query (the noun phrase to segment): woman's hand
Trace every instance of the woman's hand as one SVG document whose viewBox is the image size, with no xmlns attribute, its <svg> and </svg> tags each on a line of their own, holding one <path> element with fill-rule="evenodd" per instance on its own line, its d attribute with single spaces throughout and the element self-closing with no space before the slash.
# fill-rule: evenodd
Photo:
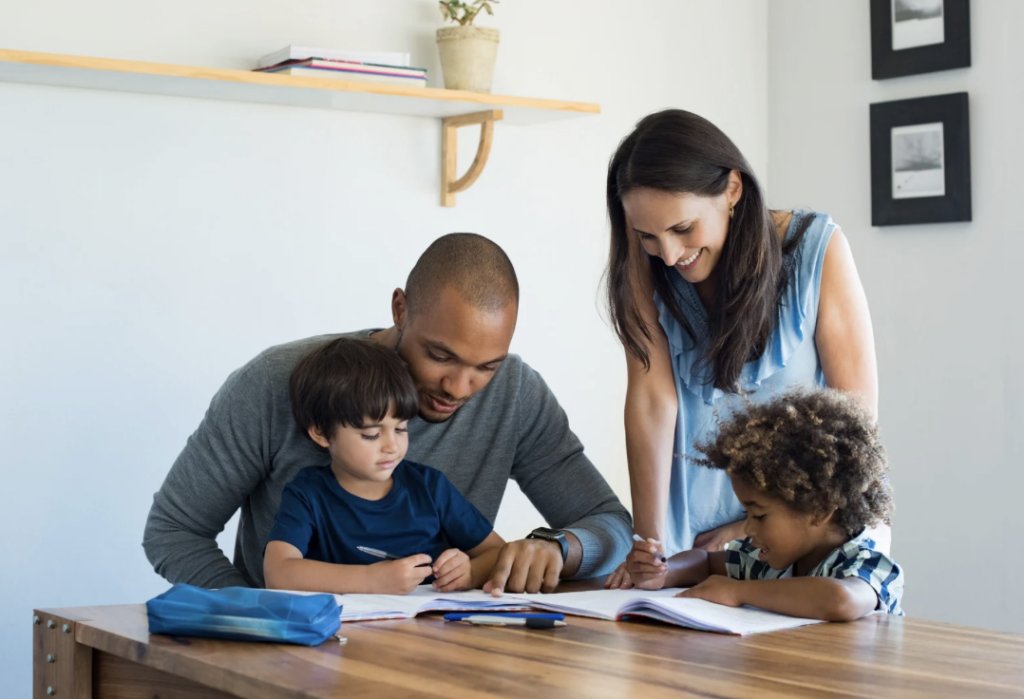
<svg viewBox="0 0 1024 699">
<path fill-rule="evenodd" d="M 735 540 L 744 538 L 744 528 L 745 520 L 741 520 L 736 522 L 724 525 L 700 534 L 694 539 L 693 549 L 702 549 L 709 552 L 716 551 L 722 551 L 728 543 Z"/>
<path fill-rule="evenodd" d="M 605 589 L 622 589 L 624 590 L 631 589 L 633 586 L 630 576 L 627 570 L 627 563 L 623 562 L 607 579 L 605 583 Z"/>
</svg>

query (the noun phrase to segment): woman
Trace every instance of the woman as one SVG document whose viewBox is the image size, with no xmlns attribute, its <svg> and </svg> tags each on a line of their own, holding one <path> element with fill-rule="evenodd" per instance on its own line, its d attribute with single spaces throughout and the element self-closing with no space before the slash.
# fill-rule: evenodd
<svg viewBox="0 0 1024 699">
<path fill-rule="evenodd" d="M 743 509 L 722 472 L 703 469 L 689 462 L 694 443 L 704 439 L 740 400 L 756 400 L 798 384 L 822 385 L 858 393 L 873 414 L 877 412 L 877 373 L 872 329 L 866 300 L 846 238 L 827 215 L 808 212 L 771 212 L 749 164 L 729 138 L 707 120 L 683 110 L 668 110 L 645 117 L 619 147 L 609 166 L 607 200 L 611 224 L 611 241 L 606 290 L 615 329 L 626 350 L 628 377 L 625 423 L 635 530 L 641 537 L 658 539 L 667 555 L 690 548 L 721 550 L 727 542 L 743 537 Z M 622 567 L 608 579 L 608 587 L 630 586 Z M 888 548 L 886 531 L 879 545 Z"/>
</svg>

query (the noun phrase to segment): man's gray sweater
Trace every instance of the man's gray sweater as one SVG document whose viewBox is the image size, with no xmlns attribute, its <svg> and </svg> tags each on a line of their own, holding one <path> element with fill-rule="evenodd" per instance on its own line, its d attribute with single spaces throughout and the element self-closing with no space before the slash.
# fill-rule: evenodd
<svg viewBox="0 0 1024 699">
<path fill-rule="evenodd" d="M 263 586 L 263 554 L 284 487 L 303 467 L 330 464 L 330 456 L 297 427 L 291 411 L 288 386 L 290 374 L 302 355 L 339 335 L 309 338 L 268 349 L 229 376 L 157 492 L 146 525 L 143 544 L 147 556 L 159 574 L 171 582 L 184 582 L 203 587 Z M 583 451 L 583 446 L 570 429 L 566 415 L 541 377 L 516 355 L 509 355 L 487 386 L 444 423 L 429 423 L 418 417 L 410 421 L 408 459 L 437 468 L 493 523 L 509 478 L 513 478 L 551 527 L 570 531 L 583 543 L 583 559 L 577 579 L 609 573 L 631 549 L 632 522 L 628 513 Z M 242 508 L 233 566 L 218 548 L 215 538 L 238 509 Z M 350 334 L 366 338 L 371 331 Z"/>
</svg>

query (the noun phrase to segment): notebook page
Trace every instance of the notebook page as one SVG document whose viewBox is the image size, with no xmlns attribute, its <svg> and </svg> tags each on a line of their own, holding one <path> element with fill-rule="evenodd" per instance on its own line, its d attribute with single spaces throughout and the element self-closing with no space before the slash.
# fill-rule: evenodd
<svg viewBox="0 0 1024 699">
<path fill-rule="evenodd" d="M 734 608 L 698 599 L 672 598 L 651 598 L 632 602 L 627 609 L 622 609 L 623 613 L 641 615 L 704 630 L 743 635 L 795 628 L 811 624 L 820 623 L 820 621 L 786 616 L 751 607 Z M 647 615 L 644 610 L 652 610 L 659 613 Z"/>
<path fill-rule="evenodd" d="M 645 599 L 670 597 L 680 592 L 679 588 L 667 588 L 662 590 L 652 591 L 631 589 L 627 590 L 595 590 L 566 593 L 505 594 L 504 598 L 524 601 L 537 608 L 574 615 L 585 616 L 607 620 L 616 620 L 621 607 Z"/>
</svg>

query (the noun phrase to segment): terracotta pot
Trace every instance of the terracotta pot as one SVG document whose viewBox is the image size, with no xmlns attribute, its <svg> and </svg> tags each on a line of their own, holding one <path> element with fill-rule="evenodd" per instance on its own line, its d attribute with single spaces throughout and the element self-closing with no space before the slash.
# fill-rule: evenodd
<svg viewBox="0 0 1024 699">
<path fill-rule="evenodd" d="M 491 88 L 499 39 L 499 30 L 469 25 L 438 28 L 436 37 L 440 56 L 445 88 L 450 89 L 489 93 Z"/>
</svg>

